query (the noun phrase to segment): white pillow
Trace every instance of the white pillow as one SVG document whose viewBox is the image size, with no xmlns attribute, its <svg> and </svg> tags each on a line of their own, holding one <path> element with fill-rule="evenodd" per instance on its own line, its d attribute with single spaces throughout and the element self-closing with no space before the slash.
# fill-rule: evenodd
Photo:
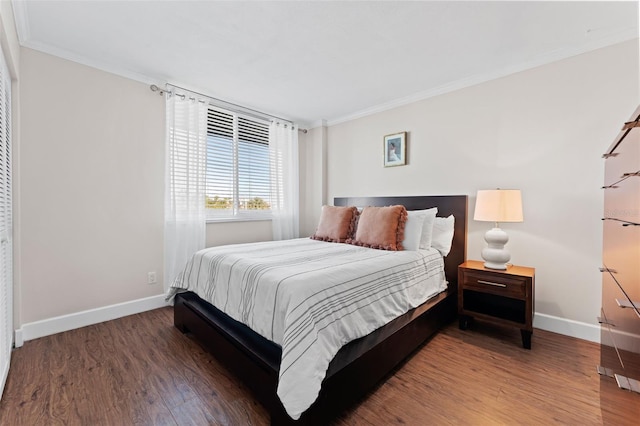
<svg viewBox="0 0 640 426">
<path fill-rule="evenodd" d="M 419 249 L 427 249 L 431 247 L 432 243 L 432 238 L 433 226 L 436 215 L 438 211 L 437 207 L 432 208 L 424 210 L 417 210 L 417 212 L 426 212 L 427 214 L 424 221 L 420 242 Z"/>
<path fill-rule="evenodd" d="M 407 211 L 408 216 L 405 224 L 404 235 L 404 239 L 402 243 L 404 250 L 411 251 L 415 251 L 419 249 L 420 245 L 423 227 L 425 219 L 428 214 L 426 210 L 421 210 L 417 211 Z"/>
<path fill-rule="evenodd" d="M 454 235 L 454 225 L 455 219 L 453 215 L 451 215 L 446 218 L 436 217 L 433 226 L 432 242 L 431 246 L 439 251 L 443 257 L 447 256 L 451 248 L 453 235 Z"/>
</svg>

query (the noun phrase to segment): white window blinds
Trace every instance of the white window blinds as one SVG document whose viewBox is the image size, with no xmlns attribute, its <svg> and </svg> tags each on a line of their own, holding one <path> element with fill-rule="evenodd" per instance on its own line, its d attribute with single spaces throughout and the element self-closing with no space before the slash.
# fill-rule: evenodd
<svg viewBox="0 0 640 426">
<path fill-rule="evenodd" d="M 207 130 L 206 191 L 205 203 L 208 219 L 253 218 L 269 218 L 271 205 L 270 199 L 269 125 L 267 121 L 241 115 L 233 112 L 210 106 L 208 111 Z"/>
<path fill-rule="evenodd" d="M 13 286 L 12 267 L 12 176 L 11 159 L 12 155 L 11 140 L 11 79 L 3 53 L 0 48 L 0 397 L 4 388 L 9 368 L 11 352 L 13 341 L 13 299 L 12 292 Z"/>
</svg>

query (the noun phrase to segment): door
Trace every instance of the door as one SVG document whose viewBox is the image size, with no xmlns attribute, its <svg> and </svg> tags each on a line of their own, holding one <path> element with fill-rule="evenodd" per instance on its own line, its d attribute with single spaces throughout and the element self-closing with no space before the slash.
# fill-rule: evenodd
<svg viewBox="0 0 640 426">
<path fill-rule="evenodd" d="M 13 289 L 12 266 L 13 262 L 12 249 L 12 175 L 11 160 L 12 156 L 11 137 L 11 79 L 3 52 L 0 48 L 0 398 L 2 394 L 8 373 L 13 342 Z"/>
</svg>

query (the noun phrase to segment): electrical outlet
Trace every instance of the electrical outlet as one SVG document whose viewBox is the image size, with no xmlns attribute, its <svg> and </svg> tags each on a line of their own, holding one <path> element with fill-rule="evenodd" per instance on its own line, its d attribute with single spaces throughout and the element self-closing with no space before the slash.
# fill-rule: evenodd
<svg viewBox="0 0 640 426">
<path fill-rule="evenodd" d="M 157 279 L 156 272 L 154 271 L 150 272 L 148 272 L 148 284 L 153 284 L 157 283 Z"/>
</svg>

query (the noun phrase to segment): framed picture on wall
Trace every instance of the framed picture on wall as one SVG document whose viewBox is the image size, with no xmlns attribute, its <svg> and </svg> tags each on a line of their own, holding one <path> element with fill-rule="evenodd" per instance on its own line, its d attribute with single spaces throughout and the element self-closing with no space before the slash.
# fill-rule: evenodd
<svg viewBox="0 0 640 426">
<path fill-rule="evenodd" d="M 384 167 L 400 166 L 406 164 L 406 132 L 401 132 L 384 136 Z"/>
</svg>

